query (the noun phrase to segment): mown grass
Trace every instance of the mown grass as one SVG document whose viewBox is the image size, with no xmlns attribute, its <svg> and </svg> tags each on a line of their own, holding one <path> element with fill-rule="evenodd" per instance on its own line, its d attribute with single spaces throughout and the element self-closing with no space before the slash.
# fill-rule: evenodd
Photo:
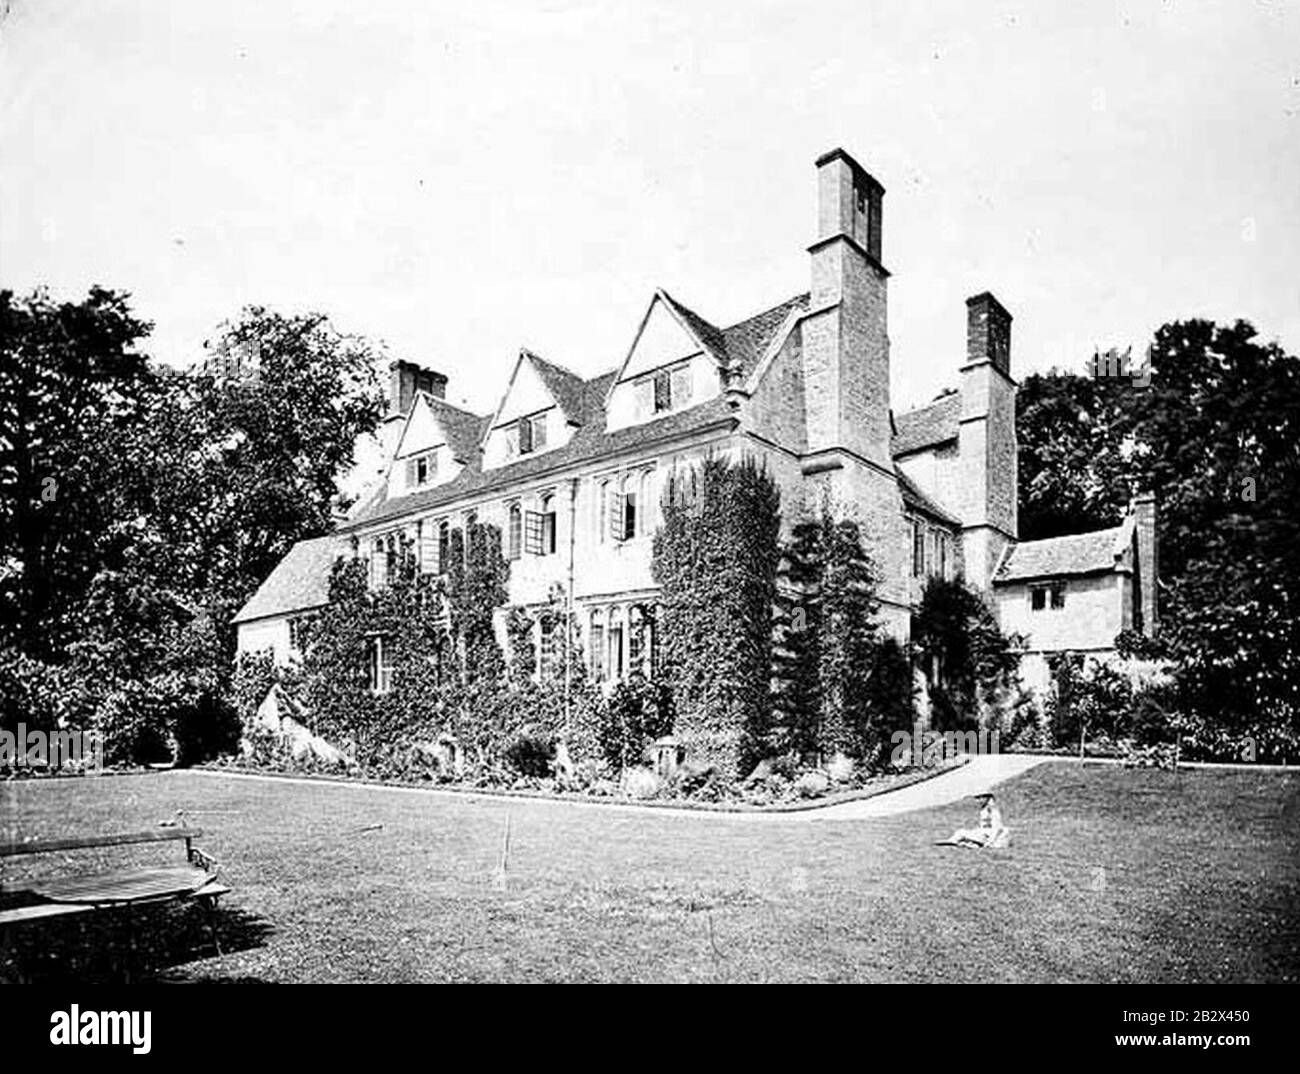
<svg viewBox="0 0 1300 1074">
<path fill-rule="evenodd" d="M 193 914 L 177 910 L 106 919 L 91 931 L 26 928 L 9 934 L 2 957 L 10 975 L 288 981 L 1295 981 L 1300 967 L 1300 778 L 1289 774 L 1211 771 L 1167 772 L 1048 763 L 1005 785 L 1000 797 L 1015 840 L 1003 853 L 936 848 L 932 842 L 973 819 L 973 802 L 870 822 L 664 814 L 538 801 L 479 799 L 337 784 L 295 783 L 181 772 L 70 781 L 12 782 L 0 789 L 0 815 L 9 836 L 60 835 L 146 826 L 187 807 L 210 833 L 201 843 L 224 862 L 223 877 L 233 888 L 221 926 L 226 953 L 216 958 Z M 167 858 L 180 852 L 166 844 L 108 855 L 80 854 L 74 864 Z M 32 857 L 3 862 L 6 881 L 71 863 Z M 510 854 L 501 870 L 507 824 Z"/>
</svg>

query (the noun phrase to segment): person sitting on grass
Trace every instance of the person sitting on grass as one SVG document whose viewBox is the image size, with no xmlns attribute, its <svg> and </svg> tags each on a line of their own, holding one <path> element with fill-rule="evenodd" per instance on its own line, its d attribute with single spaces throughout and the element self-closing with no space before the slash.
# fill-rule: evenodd
<svg viewBox="0 0 1300 1074">
<path fill-rule="evenodd" d="M 952 845 L 971 848 L 1001 847 L 1006 845 L 1009 838 L 1009 830 L 1003 824 L 1001 812 L 992 793 L 983 793 L 973 797 L 984 802 L 979 814 L 978 827 L 959 829 L 947 840 L 941 841 L 940 845 Z"/>
</svg>

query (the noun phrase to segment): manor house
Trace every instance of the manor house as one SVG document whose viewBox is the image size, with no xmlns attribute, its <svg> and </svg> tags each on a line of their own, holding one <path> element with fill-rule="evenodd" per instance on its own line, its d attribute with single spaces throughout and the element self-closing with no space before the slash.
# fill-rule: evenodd
<svg viewBox="0 0 1300 1074">
<path fill-rule="evenodd" d="M 558 600 L 578 616 L 582 651 L 596 680 L 613 681 L 652 665 L 655 651 L 651 546 L 666 480 L 711 453 L 760 459 L 779 486 L 785 527 L 825 504 L 859 522 L 880 573 L 878 594 L 887 628 L 904 639 L 927 577 L 962 577 L 987 593 L 1004 625 L 1027 636 L 1026 678 L 1042 680 L 1041 656 L 1056 650 L 1110 653 L 1119 630 L 1155 627 L 1155 502 L 1140 497 L 1124 524 L 1109 531 L 1023 543 L 1017 541 L 1018 466 L 1010 312 L 988 291 L 967 299 L 965 348 L 954 340 L 956 386 L 922 408 L 896 414 L 891 405 L 887 270 L 883 256 L 883 186 L 846 152 L 837 148 L 816 160 L 816 235 L 809 248 L 809 286 L 734 324 L 719 326 L 662 289 L 651 297 L 626 355 L 607 373 L 586 379 L 548 357 L 522 350 L 491 414 L 472 413 L 446 401 L 447 376 L 403 360 L 392 366 L 390 410 L 378 439 L 380 462 L 373 485 L 332 534 L 296 544 L 237 617 L 239 651 L 271 650 L 281 663 L 294 658 L 300 620 L 326 602 L 330 564 L 340 554 L 366 557 L 373 586 L 382 586 L 403 546 L 414 552 L 422 571 L 441 571 L 451 530 L 472 517 L 499 527 L 509 568 L 509 603 L 529 610 Z M 381 638 L 375 640 L 373 688 L 385 690 L 389 672 Z"/>
</svg>

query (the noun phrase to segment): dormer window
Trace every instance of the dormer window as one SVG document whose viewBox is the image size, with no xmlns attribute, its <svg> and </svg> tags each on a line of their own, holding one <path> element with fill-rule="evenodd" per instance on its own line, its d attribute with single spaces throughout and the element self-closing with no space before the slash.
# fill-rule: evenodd
<svg viewBox="0 0 1300 1074">
<path fill-rule="evenodd" d="M 406 484 L 408 488 L 415 489 L 429 485 L 434 480 L 437 471 L 436 466 L 437 457 L 435 451 L 429 451 L 406 459 Z"/>
<path fill-rule="evenodd" d="M 692 395 L 691 367 L 689 362 L 661 369 L 636 382 L 634 388 L 636 395 L 636 417 L 640 420 L 671 411 L 681 409 L 690 403 Z"/>
<path fill-rule="evenodd" d="M 526 455 L 545 448 L 547 441 L 547 431 L 546 414 L 543 413 L 519 419 L 517 436 L 519 455 Z"/>
</svg>

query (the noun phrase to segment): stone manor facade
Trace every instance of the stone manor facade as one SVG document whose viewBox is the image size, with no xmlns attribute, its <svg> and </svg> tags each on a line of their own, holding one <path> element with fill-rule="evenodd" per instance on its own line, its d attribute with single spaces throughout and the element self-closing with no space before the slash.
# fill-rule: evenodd
<svg viewBox="0 0 1300 1074">
<path fill-rule="evenodd" d="M 955 367 L 957 386 L 921 409 L 895 414 L 891 406 L 887 271 L 882 256 L 884 188 L 856 160 L 839 148 L 816 160 L 817 233 L 809 249 L 810 286 L 733 325 L 717 326 L 661 289 L 651 297 L 626 357 L 608 373 L 585 379 L 548 358 L 522 350 L 493 413 L 473 414 L 446 401 L 447 376 L 405 361 L 393 364 L 390 411 L 376 444 L 373 486 L 334 533 L 296 545 L 237 617 L 240 652 L 270 650 L 281 663 L 294 659 L 298 622 L 326 602 L 329 566 L 339 554 L 367 557 L 373 586 L 381 586 L 403 544 L 415 551 L 421 571 L 440 571 L 451 530 L 472 517 L 499 527 L 509 568 L 509 604 L 529 609 L 559 600 L 576 613 L 590 674 L 607 683 L 651 667 L 654 653 L 651 543 L 668 474 L 685 471 L 709 453 L 759 459 L 780 487 L 785 527 L 825 504 L 858 521 L 880 572 L 879 595 L 886 627 L 905 640 L 924 584 L 929 576 L 962 577 L 985 591 L 1007 627 L 1029 635 L 1031 657 L 1062 649 L 1108 652 L 1119 629 L 1154 627 L 1154 502 L 1140 500 L 1125 525 L 1113 531 L 1023 544 L 1017 541 L 1018 470 L 1010 312 L 988 291 L 968 298 L 966 344 Z M 374 657 L 374 687 L 386 688 L 382 639 Z"/>
</svg>

